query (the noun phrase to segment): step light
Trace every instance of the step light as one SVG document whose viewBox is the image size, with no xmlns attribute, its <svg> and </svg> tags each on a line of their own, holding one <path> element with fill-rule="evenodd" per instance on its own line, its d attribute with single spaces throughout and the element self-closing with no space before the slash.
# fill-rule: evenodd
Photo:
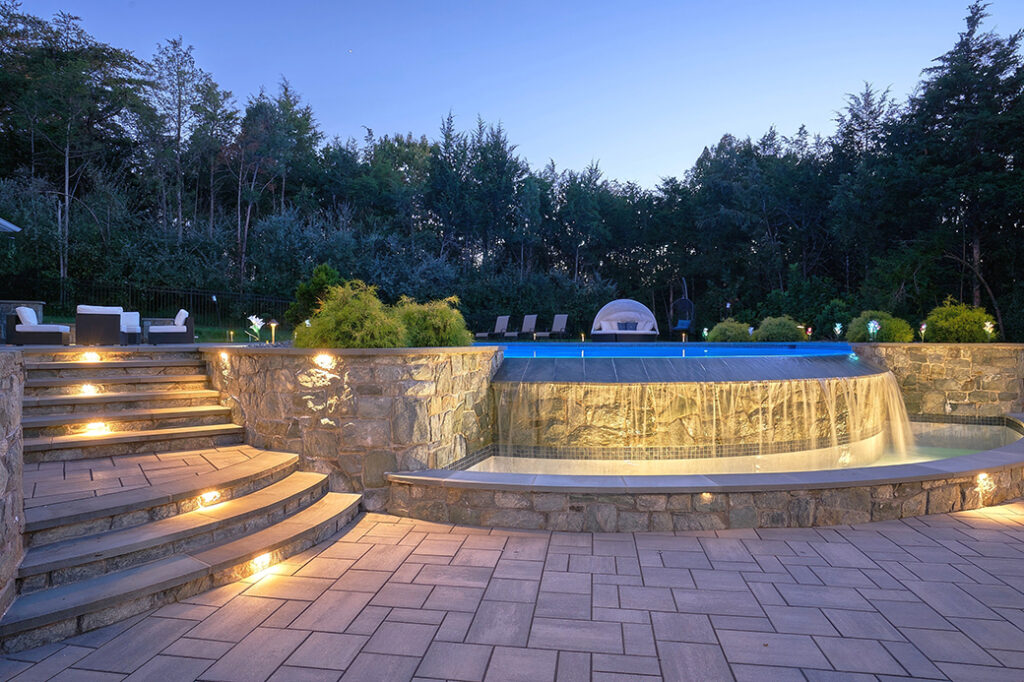
<svg viewBox="0 0 1024 682">
<path fill-rule="evenodd" d="M 80 387 L 80 391 L 81 395 L 86 396 L 94 396 L 98 394 L 99 390 L 97 386 L 93 384 L 85 384 Z"/>
<path fill-rule="evenodd" d="M 268 552 L 255 557 L 250 563 L 251 568 L 257 573 L 270 567 L 272 560 L 272 554 Z"/>
<path fill-rule="evenodd" d="M 218 491 L 209 491 L 200 495 L 198 499 L 199 508 L 205 508 L 217 503 L 221 497 L 221 493 Z"/>
<path fill-rule="evenodd" d="M 988 473 L 979 473 L 976 478 L 976 486 L 975 491 L 978 492 L 982 503 L 984 503 L 985 497 L 988 494 L 994 491 L 996 483 Z"/>
<path fill-rule="evenodd" d="M 106 422 L 91 422 L 86 425 L 84 434 L 92 436 L 95 435 L 101 435 L 110 433 L 110 429 Z"/>
<path fill-rule="evenodd" d="M 83 362 L 91 363 L 95 363 L 100 362 L 101 359 L 98 353 L 90 351 L 83 353 L 82 358 Z"/>
</svg>

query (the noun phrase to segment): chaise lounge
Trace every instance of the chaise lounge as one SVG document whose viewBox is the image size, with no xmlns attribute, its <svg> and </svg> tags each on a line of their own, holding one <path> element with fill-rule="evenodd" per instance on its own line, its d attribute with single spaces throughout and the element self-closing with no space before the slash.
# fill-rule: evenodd
<svg viewBox="0 0 1024 682">
<path fill-rule="evenodd" d="M 532 314 L 530 315 L 525 315 L 523 321 L 521 329 L 518 331 L 506 331 L 504 335 L 505 338 L 530 338 L 534 335 L 536 328 L 537 314 Z"/>
<path fill-rule="evenodd" d="M 155 345 L 160 344 L 193 344 L 195 340 L 193 319 L 186 310 L 180 308 L 171 325 L 154 325 L 149 327 L 148 334 L 148 342 Z"/>
<path fill-rule="evenodd" d="M 537 338 L 563 338 L 566 336 L 567 322 L 568 314 L 556 314 L 553 319 L 551 330 L 538 332 L 536 334 Z"/>
<path fill-rule="evenodd" d="M 496 338 L 504 337 L 507 331 L 510 317 L 509 315 L 498 316 L 496 320 L 494 330 L 491 332 L 479 332 L 475 334 L 475 338 L 479 339 Z"/>
<path fill-rule="evenodd" d="M 47 324 L 41 324 L 32 308 L 26 307 L 17 307 L 14 314 L 8 314 L 6 322 L 6 338 L 8 343 L 14 345 L 70 345 L 70 327 L 65 325 Z"/>
</svg>

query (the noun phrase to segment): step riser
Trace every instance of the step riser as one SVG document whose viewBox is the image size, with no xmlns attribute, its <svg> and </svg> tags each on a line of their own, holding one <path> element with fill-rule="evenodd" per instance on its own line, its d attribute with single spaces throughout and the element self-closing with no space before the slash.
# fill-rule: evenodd
<svg viewBox="0 0 1024 682">
<path fill-rule="evenodd" d="M 40 462 L 69 461 L 124 455 L 161 453 L 176 450 L 198 450 L 242 444 L 244 433 L 231 433 L 214 436 L 200 436 L 142 441 L 89 446 L 78 446 L 66 448 L 28 451 L 24 452 L 24 461 L 30 463 Z"/>
<path fill-rule="evenodd" d="M 328 492 L 329 484 L 326 480 L 313 489 L 285 500 L 274 506 L 258 510 L 249 515 L 212 529 L 207 532 L 103 560 L 58 569 L 18 579 L 16 583 L 19 593 L 24 594 L 52 587 L 88 579 L 173 555 L 199 551 L 207 547 L 227 542 L 263 529 L 281 521 L 314 503 Z"/>
<path fill-rule="evenodd" d="M 141 509 L 131 510 L 109 516 L 37 530 L 25 530 L 23 537 L 26 547 L 37 547 L 54 542 L 137 526 L 147 523 L 194 511 L 200 507 L 198 497 L 192 496 L 177 501 L 158 504 Z M 238 498 L 262 489 L 287 477 L 296 471 L 298 462 L 267 471 L 253 479 L 215 488 L 221 493 L 220 502 Z"/>
<path fill-rule="evenodd" d="M 26 375 L 28 380 L 41 379 L 78 379 L 98 384 L 103 382 L 103 378 L 133 376 L 174 375 L 187 375 L 206 376 L 206 366 L 162 366 L 121 368 L 115 367 L 91 367 L 56 369 L 27 369 Z"/>
<path fill-rule="evenodd" d="M 112 420 L 108 417 L 102 420 L 110 431 L 119 432 L 182 427 L 201 426 L 230 423 L 230 415 L 220 414 L 186 417 L 177 417 L 120 421 Z M 23 427 L 24 438 L 61 436 L 83 434 L 86 430 L 86 424 L 75 423 L 42 427 Z"/>
<path fill-rule="evenodd" d="M 23 405 L 22 414 L 27 417 L 32 416 L 61 415 L 84 415 L 127 410 L 152 409 L 175 407 L 185 407 L 214 406 L 219 405 L 219 399 L 215 397 L 199 397 L 195 398 L 155 398 L 151 400 L 143 400 L 121 401 L 94 403 L 64 403 L 56 405 L 47 405 L 37 406 Z"/>
<path fill-rule="evenodd" d="M 127 392 L 205 390 L 209 388 L 206 377 L 197 375 L 195 380 L 176 382 L 116 383 L 103 384 L 102 380 L 92 381 L 85 381 L 65 386 L 34 386 L 26 384 L 24 391 L 25 397 L 59 396 L 75 396 L 82 395 L 81 386 L 87 383 L 97 386 L 103 394 L 113 394 Z"/>
<path fill-rule="evenodd" d="M 350 510 L 318 524 L 278 547 L 268 548 L 230 566 L 159 592 L 127 598 L 116 604 L 94 611 L 48 624 L 5 633 L 0 639 L 0 654 L 13 653 L 70 637 L 111 624 L 153 608 L 177 601 L 225 584 L 249 577 L 257 572 L 252 563 L 252 559 L 264 553 L 271 554 L 271 564 L 280 562 L 326 540 L 349 524 L 357 514 L 357 510 Z"/>
</svg>

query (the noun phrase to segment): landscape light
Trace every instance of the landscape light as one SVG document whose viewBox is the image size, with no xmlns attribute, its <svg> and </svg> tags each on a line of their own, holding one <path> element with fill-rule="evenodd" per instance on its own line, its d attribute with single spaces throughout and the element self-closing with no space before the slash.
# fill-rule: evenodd
<svg viewBox="0 0 1024 682">
<path fill-rule="evenodd" d="M 256 573 L 257 572 L 264 570 L 271 565 L 272 556 L 269 552 L 258 556 L 249 563 Z"/>
<path fill-rule="evenodd" d="M 220 500 L 221 494 L 219 491 L 209 491 L 199 496 L 198 503 L 201 508 L 207 507 L 214 504 Z"/>
<path fill-rule="evenodd" d="M 89 422 L 85 428 L 85 434 L 90 436 L 95 435 L 102 435 L 110 432 L 109 426 L 104 422 Z"/>
<path fill-rule="evenodd" d="M 92 351 L 83 353 L 82 357 L 82 361 L 91 363 L 100 362 L 100 357 L 98 353 Z"/>
<path fill-rule="evenodd" d="M 80 393 L 85 396 L 93 396 L 98 394 L 99 390 L 97 386 L 92 384 L 83 384 L 80 389 Z"/>
<path fill-rule="evenodd" d="M 275 319 L 271 319 L 269 323 L 271 330 L 271 334 L 272 336 L 271 340 L 271 344 L 276 344 L 276 328 L 279 324 Z"/>
<path fill-rule="evenodd" d="M 982 502 L 984 502 L 985 495 L 992 492 L 995 488 L 995 482 L 988 473 L 979 473 L 976 478 L 976 486 L 975 491 L 978 492 Z"/>
<path fill-rule="evenodd" d="M 327 353 L 320 353 L 313 357 L 313 363 L 324 370 L 333 370 L 336 365 L 336 361 L 334 357 Z"/>
</svg>

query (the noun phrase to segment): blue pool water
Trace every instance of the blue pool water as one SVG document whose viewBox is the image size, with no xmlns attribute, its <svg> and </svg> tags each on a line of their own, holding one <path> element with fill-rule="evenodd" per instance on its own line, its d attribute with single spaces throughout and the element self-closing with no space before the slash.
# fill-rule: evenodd
<svg viewBox="0 0 1024 682">
<path fill-rule="evenodd" d="M 575 342 L 512 342 L 504 343 L 497 341 L 485 345 L 502 345 L 505 349 L 504 358 L 722 358 L 787 357 L 819 357 L 851 355 L 852 351 L 851 345 L 844 343 L 812 342 L 794 343 L 736 343 L 716 344 L 694 343 L 644 343 L 638 344 Z"/>
</svg>

